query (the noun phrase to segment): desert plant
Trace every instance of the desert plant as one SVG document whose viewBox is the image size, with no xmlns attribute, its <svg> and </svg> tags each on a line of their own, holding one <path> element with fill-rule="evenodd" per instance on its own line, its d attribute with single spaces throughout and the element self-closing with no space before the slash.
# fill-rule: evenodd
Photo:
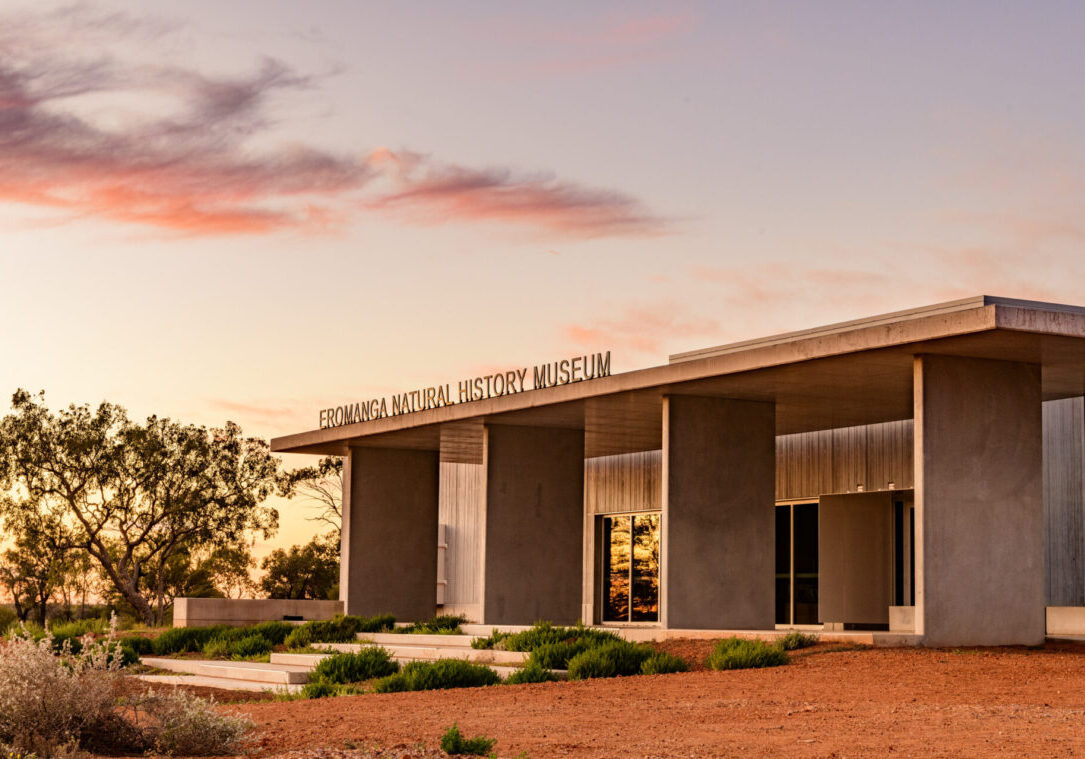
<svg viewBox="0 0 1085 759">
<path fill-rule="evenodd" d="M 6 634 L 9 628 L 17 621 L 18 617 L 14 610 L 6 606 L 0 606 L 0 637 Z"/>
<path fill-rule="evenodd" d="M 336 615 L 332 620 L 310 621 L 303 626 L 308 629 L 311 642 L 352 642 L 356 640 L 359 633 L 374 633 L 394 628 L 395 618 L 391 615 L 379 615 L 372 617 L 365 617 L 349 615 Z"/>
<path fill-rule="evenodd" d="M 374 684 L 374 691 L 380 693 L 487 686 L 499 683 L 500 679 L 494 670 L 489 667 L 457 659 L 439 659 L 435 661 L 416 661 L 408 663 L 400 672 L 377 680 Z"/>
<path fill-rule="evenodd" d="M 549 669 L 566 669 L 570 659 L 594 646 L 592 642 L 584 639 L 577 639 L 572 641 L 563 641 L 543 644 L 535 648 L 531 653 L 529 660 L 542 668 Z"/>
<path fill-rule="evenodd" d="M 718 641 L 708 660 L 709 667 L 716 670 L 725 670 L 779 666 L 789 663 L 788 654 L 782 649 L 755 639 L 742 639 L 733 637 Z"/>
<path fill-rule="evenodd" d="M 302 625 L 294 628 L 284 639 L 284 645 L 290 649 L 305 649 L 310 647 L 312 642 L 312 634 L 311 630 L 308 626 Z"/>
<path fill-rule="evenodd" d="M 649 647 L 628 642 L 617 638 L 588 649 L 574 656 L 568 663 L 568 677 L 573 680 L 631 675 L 640 673 L 642 664 L 654 653 Z"/>
<path fill-rule="evenodd" d="M 529 629 L 522 632 L 508 635 L 501 641 L 504 650 L 530 652 L 543 645 L 556 643 L 582 641 L 591 646 L 621 640 L 614 632 L 589 628 L 581 624 L 571 627 L 556 626 L 548 622 L 537 622 Z"/>
<path fill-rule="evenodd" d="M 128 648 L 140 655 L 153 653 L 154 647 L 154 643 L 152 639 L 137 635 L 131 635 L 120 638 L 119 642 L 122 647 Z"/>
<path fill-rule="evenodd" d="M 312 679 L 301 688 L 301 694 L 304 698 L 311 699 L 330 697 L 338 694 L 337 685 L 324 679 Z"/>
<path fill-rule="evenodd" d="M 465 615 L 438 615 L 427 620 L 414 623 L 405 627 L 395 628 L 394 632 L 400 633 L 431 634 L 461 634 L 461 624 L 468 622 Z"/>
<path fill-rule="evenodd" d="M 464 755 L 479 756 L 489 753 L 497 740 L 481 735 L 467 739 L 460 732 L 457 724 L 453 724 L 442 737 L 440 745 L 442 750 L 448 755 Z"/>
<path fill-rule="evenodd" d="M 817 635 L 813 634 L 808 634 L 797 631 L 791 631 L 784 636 L 778 641 L 778 645 L 782 650 L 787 651 L 797 650 L 815 645 L 819 639 Z"/>
<path fill-rule="evenodd" d="M 246 659 L 264 656 L 272 651 L 272 645 L 263 637 L 256 634 L 252 634 L 229 643 L 228 648 L 231 658 L 238 659 Z"/>
<path fill-rule="evenodd" d="M 161 633 L 153 642 L 153 653 L 157 655 L 167 655 L 179 653 L 200 652 L 210 639 L 223 636 L 232 628 L 222 625 L 205 627 L 186 627 L 170 628 Z"/>
<path fill-rule="evenodd" d="M 221 714 L 215 709 L 213 700 L 205 700 L 182 690 L 177 690 L 167 693 L 151 693 L 135 699 L 133 703 L 137 710 L 142 710 L 151 717 L 145 728 L 147 742 L 161 753 L 194 756 L 229 754 L 237 753 L 253 723 L 247 717 Z"/>
<path fill-rule="evenodd" d="M 356 653 L 339 653 L 326 657 L 318 663 L 313 672 L 314 679 L 324 680 L 330 683 L 353 683 L 391 675 L 399 671 L 399 664 L 392 660 L 386 649 L 379 647 L 366 647 Z"/>
<path fill-rule="evenodd" d="M 666 652 L 661 651 L 657 651 L 644 660 L 641 665 L 640 673 L 646 675 L 675 673 L 688 671 L 689 667 L 688 663 L 681 658 Z"/>
<path fill-rule="evenodd" d="M 208 657 L 214 659 L 224 659 L 229 657 L 231 644 L 226 640 L 222 638 L 213 638 L 205 643 L 202 650 L 203 654 Z"/>
<path fill-rule="evenodd" d="M 559 678 L 552 671 L 541 666 L 537 663 L 529 661 L 527 665 L 518 669 L 512 673 L 506 678 L 505 683 L 511 685 L 557 681 Z"/>
<path fill-rule="evenodd" d="M 512 634 L 494 629 L 489 636 L 476 638 L 472 640 L 471 644 L 472 648 L 481 650 L 496 649 L 504 649 L 503 643 Z"/>
<path fill-rule="evenodd" d="M 287 636 L 294 630 L 294 626 L 286 622 L 278 621 L 267 621 L 251 626 L 249 629 L 250 633 L 258 635 L 266 640 L 272 647 L 283 644 Z"/>
</svg>

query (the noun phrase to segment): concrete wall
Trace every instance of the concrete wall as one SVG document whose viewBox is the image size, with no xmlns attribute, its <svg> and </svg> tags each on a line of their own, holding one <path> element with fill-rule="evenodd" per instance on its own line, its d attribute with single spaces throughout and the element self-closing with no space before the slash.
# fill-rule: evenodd
<svg viewBox="0 0 1085 759">
<path fill-rule="evenodd" d="M 1044 494 L 1046 603 L 1054 607 L 1085 606 L 1085 399 L 1078 397 L 1045 402 L 1043 410 L 1044 440 Z"/>
<path fill-rule="evenodd" d="M 888 624 L 890 599 L 890 535 L 891 497 L 889 493 L 865 493 L 821 497 L 819 509 L 819 580 L 818 595 L 820 620 L 827 623 Z"/>
<path fill-rule="evenodd" d="M 916 563 L 916 633 L 932 646 L 1038 644 L 1045 638 L 1042 440 L 1040 368 L 1036 365 L 945 356 L 926 355 L 915 359 Z"/>
<path fill-rule="evenodd" d="M 430 451 L 365 448 L 352 448 L 344 469 L 344 512 L 340 596 L 348 614 L 370 615 L 391 612 L 400 622 L 430 618 L 436 610 L 438 510 L 439 484 L 438 453 Z"/>
<path fill-rule="evenodd" d="M 775 408 L 773 404 L 715 398 L 672 396 L 664 398 L 663 415 L 662 620 L 664 626 L 677 628 L 772 629 L 774 624 L 773 508 L 775 453 Z"/>
<path fill-rule="evenodd" d="M 486 427 L 483 462 L 486 469 L 485 548 L 482 621 L 488 624 L 528 624 L 543 619 L 566 624 L 575 622 L 581 614 L 583 505 L 584 501 L 584 433 L 580 430 L 499 425 Z"/>
<path fill-rule="evenodd" d="M 299 618 L 306 621 L 329 619 L 343 610 L 342 601 L 272 599 L 176 598 L 174 602 L 173 627 L 198 627 L 222 624 L 237 625 L 248 625 L 270 620 L 279 621 L 289 618 Z"/>
</svg>

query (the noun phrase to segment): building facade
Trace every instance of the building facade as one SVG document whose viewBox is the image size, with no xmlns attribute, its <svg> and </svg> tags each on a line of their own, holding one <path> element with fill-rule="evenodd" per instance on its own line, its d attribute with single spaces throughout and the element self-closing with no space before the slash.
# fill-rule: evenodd
<svg viewBox="0 0 1085 759">
<path fill-rule="evenodd" d="M 529 624 L 540 619 L 674 630 L 770 630 L 786 627 L 896 631 L 926 645 L 1035 644 L 1046 638 L 1052 609 L 1073 615 L 1085 602 L 1085 308 L 984 296 L 673 356 L 667 365 L 548 386 L 514 392 L 455 403 L 455 388 L 418 396 L 449 399 L 449 403 L 274 439 L 274 451 L 346 456 L 341 593 L 348 613 L 392 612 L 402 619 L 424 618 L 439 610 L 495 625 Z"/>
</svg>

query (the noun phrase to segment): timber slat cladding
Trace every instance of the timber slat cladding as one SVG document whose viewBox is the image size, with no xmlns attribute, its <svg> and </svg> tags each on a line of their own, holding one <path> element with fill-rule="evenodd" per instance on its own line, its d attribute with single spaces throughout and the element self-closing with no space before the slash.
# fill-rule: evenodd
<svg viewBox="0 0 1085 759">
<path fill-rule="evenodd" d="M 1085 606 L 1085 401 L 1080 397 L 1043 403 L 1045 559 L 1047 604 L 1051 606 Z"/>
<path fill-rule="evenodd" d="M 586 459 L 585 466 L 585 504 L 588 514 L 605 514 L 638 511 L 660 510 L 662 506 L 662 450 L 604 456 Z"/>
<path fill-rule="evenodd" d="M 485 470 L 481 464 L 471 464 L 442 462 L 439 501 L 439 522 L 445 526 L 444 533 L 447 546 L 445 553 L 445 568 L 447 584 L 445 591 L 445 605 L 477 604 L 481 602 L 481 579 L 485 524 Z"/>
</svg>

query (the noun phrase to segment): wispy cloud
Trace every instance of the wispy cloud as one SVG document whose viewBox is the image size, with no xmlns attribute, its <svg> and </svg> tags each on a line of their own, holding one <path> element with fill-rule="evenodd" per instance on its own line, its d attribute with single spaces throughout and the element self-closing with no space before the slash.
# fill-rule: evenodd
<svg viewBox="0 0 1085 759">
<path fill-rule="evenodd" d="M 615 316 L 610 316 L 586 323 L 567 324 L 561 330 L 562 338 L 578 348 L 595 349 L 603 348 L 621 350 L 640 356 L 654 356 L 657 360 L 664 352 L 664 347 L 671 344 L 710 337 L 720 333 L 720 325 L 716 319 L 700 315 L 674 301 L 635 304 L 624 308 Z"/>
<path fill-rule="evenodd" d="M 382 168 L 393 189 L 365 203 L 367 208 L 395 214 L 412 222 L 431 224 L 453 221 L 499 221 L 524 223 L 567 235 L 590 237 L 609 235 L 649 235 L 663 233 L 668 226 L 664 220 L 652 214 L 636 199 L 620 192 L 587 188 L 546 175 L 518 175 L 507 169 L 475 169 L 437 162 L 426 156 L 407 151 L 395 152 L 384 149 L 372 153 L 370 164 Z"/>
<path fill-rule="evenodd" d="M 257 137 L 268 143 L 273 127 L 265 112 L 269 101 L 287 92 L 316 87 L 319 83 L 275 59 L 266 59 L 244 76 L 212 76 L 179 66 L 134 66 L 66 44 L 86 33 L 98 49 L 109 49 L 108 36 L 150 40 L 170 30 L 119 14 L 101 15 L 78 5 L 61 13 L 0 15 L 0 201 L 48 207 L 68 218 L 94 217 L 194 235 L 265 234 L 285 229 L 324 230 L 359 220 L 359 211 L 429 224 L 494 222 L 528 225 L 551 233 L 584 237 L 657 233 L 665 226 L 636 199 L 616 191 L 593 189 L 543 174 L 519 174 L 509 169 L 474 169 L 413 152 L 376 151 L 367 156 L 341 155 L 298 143 L 254 150 Z M 141 112 L 139 122 L 109 126 L 84 114 L 78 106 L 119 97 L 171 102 L 170 113 Z"/>
</svg>

